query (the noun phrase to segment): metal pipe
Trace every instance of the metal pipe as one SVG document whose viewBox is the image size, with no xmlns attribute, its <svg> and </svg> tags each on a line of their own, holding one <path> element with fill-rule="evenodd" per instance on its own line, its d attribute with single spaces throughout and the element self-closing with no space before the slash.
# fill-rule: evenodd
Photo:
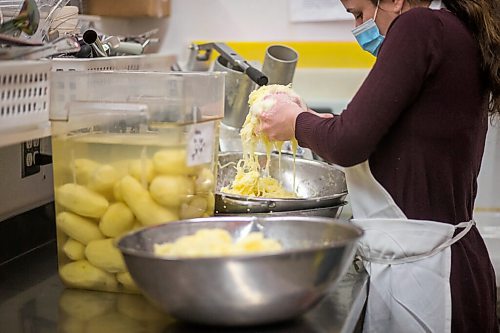
<svg viewBox="0 0 500 333">
<path fill-rule="evenodd" d="M 96 31 L 89 29 L 84 32 L 83 37 L 83 41 L 87 44 L 91 46 L 94 52 L 97 57 L 106 57 L 108 56 L 105 50 L 103 45 L 100 40 Z"/>
</svg>

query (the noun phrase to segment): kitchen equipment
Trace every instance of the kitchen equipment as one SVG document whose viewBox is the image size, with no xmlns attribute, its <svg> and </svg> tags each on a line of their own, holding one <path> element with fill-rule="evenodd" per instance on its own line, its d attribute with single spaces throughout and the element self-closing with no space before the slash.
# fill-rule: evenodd
<svg viewBox="0 0 500 333">
<path fill-rule="evenodd" d="M 219 56 L 214 63 L 213 70 L 227 72 L 226 76 L 224 114 L 223 124 L 224 124 L 233 128 L 241 128 L 249 111 L 249 104 L 248 106 L 249 95 L 255 88 L 256 84 L 246 75 L 240 70 L 231 68 L 229 62 L 224 57 Z"/>
<path fill-rule="evenodd" d="M 52 24 L 57 15 L 63 7 L 64 8 L 69 2 L 69 0 L 38 0 L 38 6 L 42 16 L 44 18 L 42 23 L 39 29 L 37 29 L 35 35 L 34 33 L 34 38 L 38 40 L 42 40 L 46 41 L 49 40 L 49 31 Z"/>
<path fill-rule="evenodd" d="M 33 41 L 4 34 L 0 34 L 0 44 L 5 45 L 29 46 L 40 46 L 44 44 L 41 42 L 35 42 Z"/>
<path fill-rule="evenodd" d="M 80 46 L 76 39 L 68 36 L 64 36 L 40 46 L 14 46 L 7 48 L 0 48 L 0 59 L 5 60 L 15 59 L 36 60 L 62 54 L 78 52 L 80 50 Z"/>
<path fill-rule="evenodd" d="M 124 42 L 120 41 L 119 37 L 115 36 L 107 36 L 102 42 L 109 47 L 109 51 L 110 55 L 138 55 L 142 54 L 144 50 L 142 45 L 138 43 L 134 42 Z"/>
<path fill-rule="evenodd" d="M 300 315 L 314 306 L 335 284 L 344 273 L 353 259 L 356 241 L 362 234 L 361 230 L 347 223 L 332 219 L 305 217 L 269 217 L 257 218 L 232 216 L 190 220 L 159 225 L 128 234 L 118 241 L 118 245 L 124 256 L 128 269 L 142 292 L 171 315 L 179 319 L 204 324 L 227 325 L 254 325 L 286 320 Z M 175 241 L 178 237 L 194 233 L 203 228 L 224 228 L 236 239 L 254 231 L 263 232 L 265 236 L 280 241 L 284 248 L 282 252 L 242 256 L 201 258 L 171 258 L 154 256 L 153 244 Z"/>
<path fill-rule="evenodd" d="M 229 186 L 234 179 L 236 174 L 235 164 L 242 158 L 241 152 L 227 152 L 219 154 L 218 161 L 218 172 L 216 192 L 216 212 L 222 214 L 258 213 L 279 212 L 302 210 L 336 206 L 343 203 L 347 190 L 344 173 L 332 165 L 315 160 L 295 159 L 295 172 L 294 168 L 294 158 L 285 154 L 281 155 L 281 164 L 278 154 L 270 154 L 271 159 L 269 171 L 271 176 L 279 180 L 285 188 L 290 191 L 295 190 L 299 197 L 287 199 L 254 197 L 223 193 L 220 188 Z M 266 154 L 258 154 L 259 163 L 263 169 L 266 163 Z"/>
<path fill-rule="evenodd" d="M 52 143 L 59 268 L 60 277 L 67 287 L 108 291 L 138 292 L 127 271 L 119 250 L 114 246 L 113 239 L 131 230 L 169 221 L 213 215 L 218 124 L 223 115 L 224 73 L 108 72 L 55 71 L 51 73 L 51 103 Z"/>
<path fill-rule="evenodd" d="M 37 5 L 35 0 L 25 0 L 18 15 L 10 20 L 1 24 L 0 27 L 0 33 L 11 33 L 16 36 L 23 32 L 29 35 L 33 35 L 37 31 L 40 19 L 40 13 Z"/>
<path fill-rule="evenodd" d="M 268 84 L 268 78 L 260 71 L 245 60 L 226 44 L 224 43 L 208 43 L 204 44 L 192 44 L 190 47 L 191 51 L 189 57 L 187 67 L 188 70 L 195 68 L 196 61 L 207 61 L 210 57 L 212 50 L 215 49 L 221 56 L 227 60 L 227 67 L 234 69 L 246 74 L 253 81 L 260 86 Z M 200 50 L 205 53 L 200 54 Z"/>
<path fill-rule="evenodd" d="M 76 32 L 76 28 L 78 24 L 78 7 L 74 6 L 66 6 L 59 8 L 54 12 L 52 21 L 48 30 L 51 31 L 57 31 L 61 34 L 73 34 Z"/>
<path fill-rule="evenodd" d="M 221 55 L 214 61 L 213 70 L 227 72 L 226 78 L 225 107 L 223 123 L 230 127 L 241 128 L 247 115 L 249 110 L 248 103 L 248 97 L 251 91 L 255 89 L 255 84 L 261 86 L 268 83 L 268 78 L 260 71 L 251 64 L 245 60 L 225 43 L 209 43 L 205 44 L 192 44 L 190 47 L 191 52 L 186 67 L 187 71 L 193 70 L 208 69 L 203 67 L 209 61 L 213 48 Z"/>
<path fill-rule="evenodd" d="M 298 60 L 298 53 L 290 47 L 283 45 L 272 45 L 267 48 L 262 68 L 262 72 L 266 74 L 269 79 L 268 84 L 276 84 L 287 85 L 292 83 L 296 65 Z"/>
<path fill-rule="evenodd" d="M 89 29 L 84 32 L 83 36 L 83 40 L 86 44 L 91 46 L 95 57 L 107 57 L 108 55 L 96 31 L 92 30 L 93 29 Z"/>
<path fill-rule="evenodd" d="M 251 212 L 247 213 L 218 213 L 217 210 L 215 216 L 242 216 L 263 217 L 274 216 L 272 217 L 287 216 L 293 216 L 316 217 L 339 218 L 342 213 L 344 206 L 348 203 L 345 201 L 342 202 L 329 207 L 323 207 L 307 209 L 303 209 L 286 211 L 277 211 L 258 213 Z M 220 202 L 219 203 L 220 196 L 216 196 L 216 207 L 225 204 Z"/>
</svg>

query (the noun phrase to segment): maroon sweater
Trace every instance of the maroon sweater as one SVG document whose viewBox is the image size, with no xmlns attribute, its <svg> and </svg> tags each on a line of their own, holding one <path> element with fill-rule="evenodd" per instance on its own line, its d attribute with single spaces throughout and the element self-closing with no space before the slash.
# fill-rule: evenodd
<svg viewBox="0 0 500 333">
<path fill-rule="evenodd" d="M 373 175 L 391 195 L 408 218 L 440 221 L 453 224 L 471 220 L 477 188 L 477 179 L 483 153 L 488 122 L 487 115 L 488 96 L 480 69 L 480 55 L 477 43 L 463 23 L 449 11 L 415 8 L 401 15 L 391 24 L 374 66 L 361 87 L 342 114 L 331 119 L 320 118 L 310 113 L 303 113 L 298 116 L 296 124 L 296 136 L 301 146 L 310 148 L 328 161 L 346 167 L 353 166 L 368 159 Z M 475 227 L 465 238 L 452 247 L 452 271 L 451 275 L 453 310 L 452 332 L 498 332 L 495 311 L 496 294 L 494 273 L 483 241 Z"/>
</svg>

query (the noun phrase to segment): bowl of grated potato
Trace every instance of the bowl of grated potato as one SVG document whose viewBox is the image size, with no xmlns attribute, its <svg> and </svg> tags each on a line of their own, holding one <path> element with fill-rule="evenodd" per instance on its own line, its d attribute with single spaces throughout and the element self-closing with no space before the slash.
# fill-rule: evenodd
<svg viewBox="0 0 500 333">
<path fill-rule="evenodd" d="M 244 217 L 233 216 L 203 218 L 167 223 L 138 230 L 121 237 L 117 244 L 122 253 L 129 272 L 142 293 L 172 316 L 185 321 L 208 325 L 241 326 L 265 324 L 287 320 L 301 315 L 318 303 L 346 271 L 354 256 L 356 242 L 362 235 L 362 230 L 344 221 L 320 217 L 289 216 L 285 217 Z"/>
<path fill-rule="evenodd" d="M 250 172 L 242 172 L 243 176 L 239 175 L 240 161 L 243 155 L 241 152 L 226 152 L 219 154 L 218 159 L 217 180 L 215 198 L 215 214 L 224 214 L 282 213 L 287 212 L 291 214 L 295 211 L 299 211 L 342 206 L 347 193 L 347 186 L 344 173 L 336 166 L 316 160 L 309 160 L 297 158 L 288 155 L 255 153 L 254 160 L 258 170 L 254 178 Z M 238 187 L 234 187 L 236 178 Z M 260 175 L 268 173 L 265 177 Z"/>
</svg>

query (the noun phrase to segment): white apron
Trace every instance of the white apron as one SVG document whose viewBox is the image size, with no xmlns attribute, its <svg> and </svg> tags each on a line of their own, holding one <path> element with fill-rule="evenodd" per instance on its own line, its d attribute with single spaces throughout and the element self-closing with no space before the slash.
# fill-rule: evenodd
<svg viewBox="0 0 500 333">
<path fill-rule="evenodd" d="M 363 332 L 399 333 L 428 332 L 451 332 L 451 297 L 450 288 L 451 252 L 450 245 L 462 238 L 474 226 L 474 221 L 462 223 L 456 226 L 438 222 L 408 219 L 389 194 L 372 175 L 367 161 L 355 166 L 344 169 L 354 218 L 352 222 L 362 228 L 365 233 L 359 244 L 358 252 L 370 277 L 369 291 Z M 453 238 L 456 228 L 464 229 Z"/>
</svg>

